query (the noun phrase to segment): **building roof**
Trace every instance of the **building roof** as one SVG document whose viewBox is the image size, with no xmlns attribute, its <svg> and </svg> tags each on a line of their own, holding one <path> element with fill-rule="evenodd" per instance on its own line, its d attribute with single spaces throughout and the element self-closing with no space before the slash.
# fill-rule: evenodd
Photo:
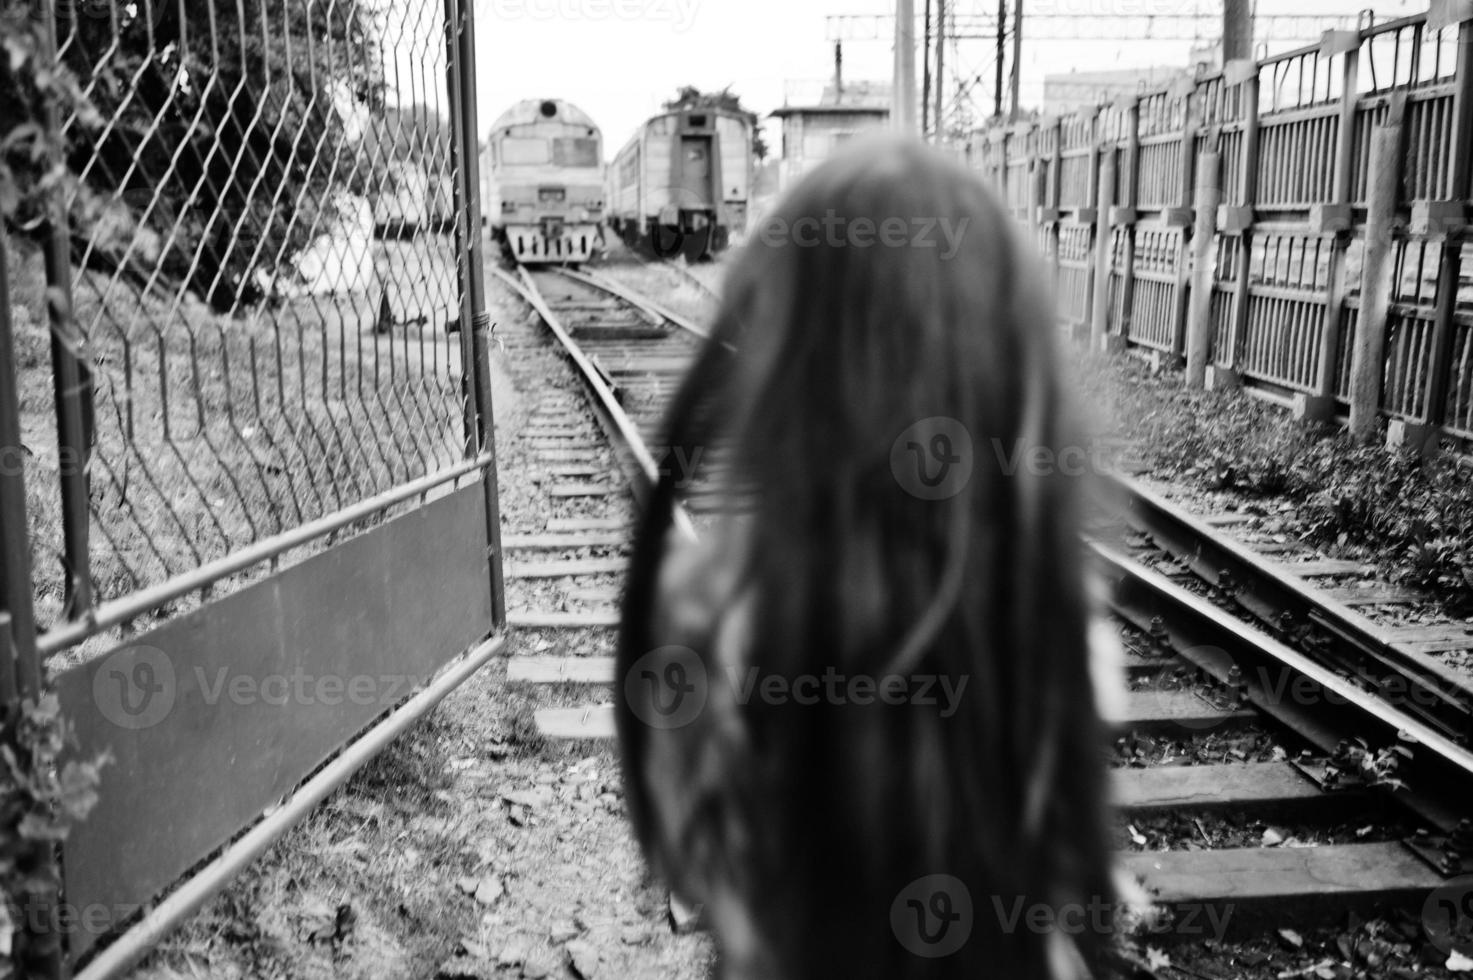
<svg viewBox="0 0 1473 980">
<path fill-rule="evenodd" d="M 862 115 L 888 117 L 890 113 L 889 106 L 839 105 L 818 105 L 816 106 L 784 106 L 770 112 L 771 117 L 784 118 L 795 115 Z"/>
</svg>

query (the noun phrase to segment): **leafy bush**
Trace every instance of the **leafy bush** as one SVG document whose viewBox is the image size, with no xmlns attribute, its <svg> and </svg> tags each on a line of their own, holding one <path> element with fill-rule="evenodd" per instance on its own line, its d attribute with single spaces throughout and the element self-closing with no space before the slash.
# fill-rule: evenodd
<svg viewBox="0 0 1473 980">
<path fill-rule="evenodd" d="M 0 211 L 18 227 L 39 229 L 41 193 L 60 183 L 68 187 L 74 260 L 122 274 L 142 285 L 159 273 L 165 282 L 190 288 L 222 311 L 257 298 L 254 272 L 274 273 L 283 260 L 307 244 L 333 217 L 333 191 L 364 194 L 382 179 L 381 161 L 360 154 L 358 112 L 382 113 L 385 87 L 377 43 L 376 8 L 370 0 L 332 4 L 295 0 L 212 0 L 184 5 L 153 0 L 92 10 L 85 4 L 59 3 L 60 70 L 44 61 L 34 3 L 0 0 L 0 103 L 22 109 L 0 120 Z M 54 99 L 66 124 L 62 147 L 49 146 L 44 109 Z"/>
<path fill-rule="evenodd" d="M 1179 373 L 1155 374 L 1137 361 L 1086 356 L 1078 364 L 1088 399 L 1106 410 L 1161 476 L 1204 491 L 1230 491 L 1240 496 L 1292 503 L 1280 516 L 1286 530 L 1331 552 L 1377 563 L 1387 578 L 1428 590 L 1458 611 L 1473 610 L 1473 460 L 1447 451 L 1430 459 L 1377 446 L 1356 445 L 1340 428 L 1295 422 L 1283 409 L 1236 391 L 1192 391 L 1183 387 Z"/>
<path fill-rule="evenodd" d="M 29 930 L 45 909 L 54 909 L 61 882 L 51 852 L 67 835 L 72 822 L 85 819 L 97 801 L 98 771 L 105 759 L 58 761 L 69 736 L 55 694 L 44 694 L 38 702 L 24 701 L 13 717 L 0 718 L 0 802 L 0 980 L 34 975 L 26 964 L 39 962 L 56 949 L 60 933 Z"/>
</svg>

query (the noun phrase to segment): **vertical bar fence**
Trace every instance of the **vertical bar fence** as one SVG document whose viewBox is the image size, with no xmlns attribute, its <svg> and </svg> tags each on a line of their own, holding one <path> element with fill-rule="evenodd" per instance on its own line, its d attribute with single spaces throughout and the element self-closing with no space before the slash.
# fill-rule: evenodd
<svg viewBox="0 0 1473 980">
<path fill-rule="evenodd" d="M 1202 305 L 1212 384 L 1247 384 L 1305 416 L 1325 421 L 1350 411 L 1352 365 L 1358 349 L 1375 350 L 1364 329 L 1384 330 L 1379 395 L 1369 410 L 1392 422 L 1400 437 L 1423 445 L 1436 436 L 1473 441 L 1473 278 L 1466 241 L 1473 137 L 1473 7 L 1457 0 L 1436 0 L 1425 14 L 1325 33 L 1319 43 L 1261 60 L 1241 61 L 1118 101 L 1066 115 L 980 129 L 972 139 L 970 159 L 1001 189 L 1011 212 L 1041 244 L 1057 279 L 1060 317 L 1078 333 L 1095 321 L 1095 297 L 1104 299 L 1105 345 L 1173 361 L 1183 358 L 1189 329 L 1194 182 L 1200 154 L 1218 153 L 1221 200 L 1212 224 L 1210 301 Z M 1365 233 L 1373 130 L 1391 126 L 1400 140 L 1391 250 L 1392 288 L 1384 317 L 1367 318 L 1360 304 L 1368 269 Z M 1117 163 L 1109 205 L 1100 207 L 1098 175 L 1106 153 Z M 1110 279 L 1104 290 L 1093 281 L 1103 271 Z"/>
</svg>

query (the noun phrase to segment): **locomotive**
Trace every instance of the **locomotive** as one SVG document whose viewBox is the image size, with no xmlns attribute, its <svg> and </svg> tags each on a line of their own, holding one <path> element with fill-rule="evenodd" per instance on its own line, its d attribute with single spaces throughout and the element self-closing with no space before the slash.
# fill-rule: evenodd
<svg viewBox="0 0 1473 980">
<path fill-rule="evenodd" d="M 574 105 L 559 99 L 519 101 L 494 122 L 486 150 L 485 215 L 494 236 L 516 262 L 527 264 L 587 262 L 603 249 L 602 226 L 605 200 L 601 132 L 590 117 Z"/>
<path fill-rule="evenodd" d="M 609 171 L 609 225 L 632 248 L 665 257 L 681 254 L 691 261 L 709 257 L 727 247 L 733 234 L 745 231 L 753 175 L 751 122 L 741 115 L 715 107 L 671 111 L 648 119 L 617 155 Z"/>
</svg>

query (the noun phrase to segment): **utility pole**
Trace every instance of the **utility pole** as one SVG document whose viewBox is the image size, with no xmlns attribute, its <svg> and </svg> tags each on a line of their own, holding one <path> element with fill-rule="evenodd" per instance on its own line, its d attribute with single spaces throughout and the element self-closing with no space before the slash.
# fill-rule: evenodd
<svg viewBox="0 0 1473 980">
<path fill-rule="evenodd" d="M 921 103 L 921 132 L 923 139 L 930 131 L 929 118 L 929 112 L 932 75 L 931 70 L 932 63 L 930 55 L 932 32 L 932 0 L 926 0 L 924 18 L 924 40 L 922 52 L 923 70 L 923 89 Z"/>
<path fill-rule="evenodd" d="M 834 53 L 835 95 L 836 104 L 843 105 L 843 59 L 842 42 L 835 42 Z"/>
<path fill-rule="evenodd" d="M 1013 49 L 1011 88 L 1010 121 L 1016 122 L 1020 112 L 1020 84 L 1023 29 L 1023 0 L 1015 0 L 1013 19 Z"/>
<path fill-rule="evenodd" d="M 1247 59 L 1252 57 L 1253 35 L 1253 16 L 1251 10 L 1251 0 L 1223 0 L 1222 56 L 1224 64 L 1234 59 Z"/>
<path fill-rule="evenodd" d="M 947 39 L 947 27 L 946 23 L 947 9 L 946 0 L 937 0 L 938 13 L 936 31 L 936 68 L 935 91 L 934 126 L 935 140 L 940 143 L 945 141 L 943 92 L 944 85 L 945 46 Z"/>
<path fill-rule="evenodd" d="M 1003 111 L 1004 68 L 1006 45 L 1007 0 L 998 0 L 998 22 L 996 40 L 996 62 L 994 108 L 994 118 L 1001 118 Z"/>
<path fill-rule="evenodd" d="M 915 70 L 915 31 L 914 0 L 896 0 L 894 80 L 892 99 L 892 125 L 902 132 L 913 135 L 917 133 L 917 100 Z"/>
</svg>

